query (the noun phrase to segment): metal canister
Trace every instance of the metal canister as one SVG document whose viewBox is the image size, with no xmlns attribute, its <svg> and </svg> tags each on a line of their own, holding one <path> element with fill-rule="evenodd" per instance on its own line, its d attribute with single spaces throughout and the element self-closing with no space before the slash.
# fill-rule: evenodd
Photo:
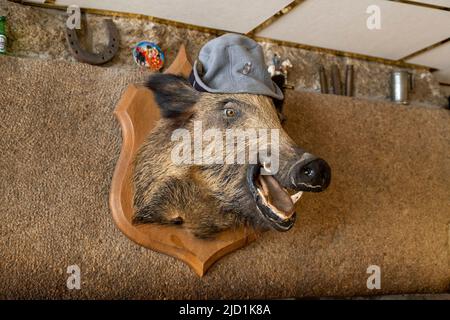
<svg viewBox="0 0 450 320">
<path fill-rule="evenodd" d="M 413 84 L 413 78 L 411 73 L 407 71 L 402 70 L 398 71 L 393 71 L 391 74 L 391 100 L 396 103 L 403 104 L 409 104 L 409 92 L 413 90 L 414 85 Z"/>
</svg>

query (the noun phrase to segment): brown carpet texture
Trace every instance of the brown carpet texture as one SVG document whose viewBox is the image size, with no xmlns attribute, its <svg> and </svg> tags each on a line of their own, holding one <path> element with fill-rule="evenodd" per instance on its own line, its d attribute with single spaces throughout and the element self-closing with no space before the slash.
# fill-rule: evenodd
<svg viewBox="0 0 450 320">
<path fill-rule="evenodd" d="M 300 145 L 327 160 L 334 171 L 331 187 L 322 194 L 305 194 L 298 206 L 299 217 L 295 227 L 287 233 L 268 232 L 252 244 L 219 260 L 201 279 L 187 265 L 175 259 L 143 248 L 131 242 L 114 226 L 108 206 L 109 187 L 121 144 L 120 128 L 112 112 L 127 84 L 142 81 L 144 73 L 62 62 L 0 57 L 0 144 L 1 148 L 0 167 L 0 298 L 160 298 L 273 298 L 368 295 L 403 293 L 435 293 L 448 291 L 450 282 L 449 224 L 450 220 L 450 114 L 448 110 L 395 105 L 313 93 L 288 93 L 286 106 L 287 130 Z M 75 264 L 81 267 L 81 290 L 67 290 L 67 266 Z M 381 269 L 381 290 L 369 290 L 366 286 L 369 265 L 378 265 Z"/>
</svg>

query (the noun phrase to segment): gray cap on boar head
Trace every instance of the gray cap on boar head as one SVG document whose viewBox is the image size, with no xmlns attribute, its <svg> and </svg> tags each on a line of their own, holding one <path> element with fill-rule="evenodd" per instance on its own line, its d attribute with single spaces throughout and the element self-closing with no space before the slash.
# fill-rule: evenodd
<svg viewBox="0 0 450 320">
<path fill-rule="evenodd" d="M 229 33 L 212 40 L 205 44 L 200 51 L 198 59 L 194 63 L 193 71 L 190 78 L 191 82 L 196 89 L 213 93 L 247 93 L 264 95 L 279 99 L 283 99 L 283 94 L 279 87 L 272 81 L 265 62 L 262 48 L 258 43 L 251 39 L 242 35 L 234 34 Z"/>
</svg>

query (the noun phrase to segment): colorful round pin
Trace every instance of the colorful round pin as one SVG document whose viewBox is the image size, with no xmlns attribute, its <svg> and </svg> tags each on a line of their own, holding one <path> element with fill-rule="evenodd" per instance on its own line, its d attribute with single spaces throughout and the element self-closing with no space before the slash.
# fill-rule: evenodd
<svg viewBox="0 0 450 320">
<path fill-rule="evenodd" d="M 137 43 L 133 50 L 133 54 L 134 60 L 138 65 L 147 67 L 154 71 L 160 70 L 163 67 L 165 58 L 163 52 L 160 47 L 156 44 L 152 42 L 148 41 L 142 41 Z"/>
</svg>

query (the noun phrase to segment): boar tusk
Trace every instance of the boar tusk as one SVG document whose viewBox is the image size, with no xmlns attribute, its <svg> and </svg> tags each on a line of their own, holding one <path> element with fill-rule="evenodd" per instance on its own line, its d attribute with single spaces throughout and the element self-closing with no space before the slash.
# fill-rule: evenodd
<svg viewBox="0 0 450 320">
<path fill-rule="evenodd" d="M 299 191 L 299 192 L 291 196 L 291 199 L 294 204 L 300 199 L 303 193 L 303 191 Z"/>
</svg>

